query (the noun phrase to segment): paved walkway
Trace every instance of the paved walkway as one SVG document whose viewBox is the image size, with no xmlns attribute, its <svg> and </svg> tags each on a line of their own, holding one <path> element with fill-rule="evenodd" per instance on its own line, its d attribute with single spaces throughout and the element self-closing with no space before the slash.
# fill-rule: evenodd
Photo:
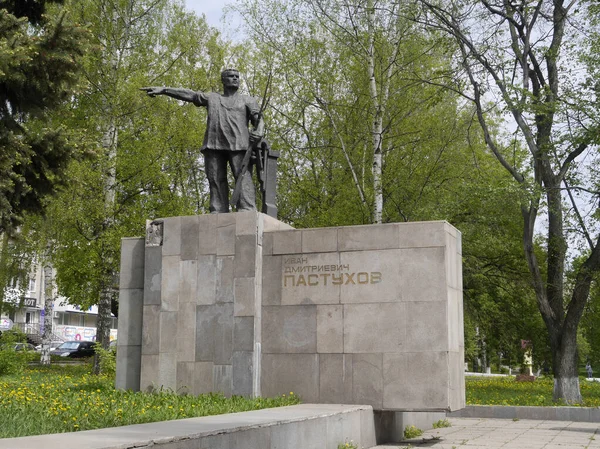
<svg viewBox="0 0 600 449">
<path fill-rule="evenodd" d="M 600 423 L 587 423 L 564 421 L 521 420 L 474 418 L 449 418 L 452 427 L 426 431 L 421 438 L 396 444 L 376 446 L 377 449 L 420 448 L 449 449 L 578 449 L 583 448 L 600 449 Z"/>
</svg>

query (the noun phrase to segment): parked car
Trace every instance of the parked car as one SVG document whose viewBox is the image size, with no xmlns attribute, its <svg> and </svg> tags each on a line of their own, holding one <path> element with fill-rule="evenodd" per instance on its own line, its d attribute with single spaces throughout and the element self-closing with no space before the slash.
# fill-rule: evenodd
<svg viewBox="0 0 600 449">
<path fill-rule="evenodd" d="M 56 355 L 64 357 L 75 358 L 80 358 L 92 356 L 96 353 L 94 348 L 95 342 L 85 341 L 66 341 L 59 346 L 55 350 L 51 351 L 51 355 Z"/>
<path fill-rule="evenodd" d="M 63 342 L 62 340 L 59 340 L 55 341 L 51 341 L 50 344 L 50 351 L 52 351 L 59 347 Z M 42 349 L 42 345 L 40 344 L 36 346 L 35 345 L 35 350 L 39 352 L 41 352 Z"/>
<path fill-rule="evenodd" d="M 32 344 L 28 343 L 23 343 L 20 342 L 16 343 L 12 343 L 6 344 L 2 346 L 2 349 L 11 349 L 15 351 L 35 351 L 35 348 Z"/>
</svg>

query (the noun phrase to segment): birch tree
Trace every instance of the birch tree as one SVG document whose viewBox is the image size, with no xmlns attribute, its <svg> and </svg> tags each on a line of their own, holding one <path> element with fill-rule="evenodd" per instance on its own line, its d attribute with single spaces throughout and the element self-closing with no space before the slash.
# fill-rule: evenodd
<svg viewBox="0 0 600 449">
<path fill-rule="evenodd" d="M 239 1 L 237 7 L 246 19 L 251 40 L 257 47 L 258 53 L 277 60 L 273 83 L 272 113 L 270 129 L 288 145 L 294 140 L 299 160 L 309 148 L 320 148 L 325 154 L 335 149 L 350 176 L 358 207 L 367 222 L 380 223 L 389 219 L 384 216 L 384 184 L 383 173 L 386 153 L 395 149 L 403 127 L 402 121 L 413 112 L 418 103 L 420 108 L 433 98 L 433 89 L 417 93 L 419 86 L 407 75 L 414 69 L 429 70 L 432 59 L 426 51 L 434 44 L 423 39 L 423 35 L 416 32 L 410 22 L 400 18 L 400 3 L 384 1 L 347 1 L 313 0 L 306 2 L 273 0 L 268 2 Z M 389 99 L 398 97 L 398 91 L 403 91 L 404 103 L 394 104 Z M 297 160 L 297 171 L 309 168 Z"/>
</svg>

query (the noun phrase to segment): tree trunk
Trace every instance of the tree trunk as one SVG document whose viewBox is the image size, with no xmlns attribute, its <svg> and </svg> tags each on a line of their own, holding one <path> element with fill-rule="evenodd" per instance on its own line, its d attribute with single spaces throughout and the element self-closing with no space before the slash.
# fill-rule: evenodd
<svg viewBox="0 0 600 449">
<path fill-rule="evenodd" d="M 8 254 L 8 244 L 9 238 L 7 233 L 2 234 L 2 240 L 0 248 L 0 315 L 1 317 L 5 298 L 5 289 L 8 285 L 8 272 L 7 268 Z"/>
<path fill-rule="evenodd" d="M 98 305 L 96 344 L 104 349 L 109 349 L 110 339 L 111 307 L 111 302 L 113 294 L 113 289 L 111 276 L 107 276 L 105 287 L 103 288 Z M 94 358 L 94 373 L 99 374 L 101 370 L 99 357 L 97 353 Z"/>
<path fill-rule="evenodd" d="M 576 336 L 577 332 L 576 326 L 574 329 L 567 328 L 556 338 L 552 338 L 554 380 L 553 400 L 558 401 L 562 401 L 568 404 L 578 404 L 582 402 L 582 397 L 580 391 L 578 372 L 578 356 Z M 555 342 L 557 346 L 554 348 Z"/>
<path fill-rule="evenodd" d="M 52 266 L 46 265 L 43 270 L 44 276 L 44 314 L 42 324 L 43 328 L 42 339 L 42 349 L 40 359 L 40 363 L 43 365 L 50 365 L 51 361 L 50 352 L 50 345 L 52 337 L 53 290 L 52 279 Z"/>
<path fill-rule="evenodd" d="M 381 107 L 375 74 L 375 49 L 374 44 L 375 34 L 374 27 L 375 15 L 373 1 L 369 1 L 367 5 L 368 35 L 368 52 L 367 56 L 368 60 L 367 66 L 369 82 L 369 87 L 373 111 L 374 112 L 372 128 L 373 162 L 372 172 L 373 176 L 374 206 L 373 204 L 373 223 L 378 224 L 382 223 L 382 214 L 383 200 L 381 179 L 382 173 L 382 118 Z"/>
<path fill-rule="evenodd" d="M 106 270 L 103 277 L 98 306 L 96 341 L 96 345 L 108 350 L 110 341 L 111 302 L 114 289 L 112 266 L 113 261 L 109 251 L 103 250 L 103 263 Z M 105 229 L 110 228 L 114 222 L 113 214 L 115 202 L 116 168 L 118 129 L 115 124 L 115 119 L 111 117 L 110 124 L 103 137 L 102 145 L 107 152 L 107 172 L 105 180 L 105 210 L 106 216 Z M 99 374 L 101 372 L 98 354 L 94 356 L 94 373 Z"/>
</svg>

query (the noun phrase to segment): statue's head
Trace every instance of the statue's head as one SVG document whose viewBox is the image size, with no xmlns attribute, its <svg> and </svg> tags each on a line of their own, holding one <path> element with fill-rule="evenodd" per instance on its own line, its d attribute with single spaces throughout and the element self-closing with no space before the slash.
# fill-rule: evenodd
<svg viewBox="0 0 600 449">
<path fill-rule="evenodd" d="M 221 72 L 221 78 L 224 88 L 239 88 L 239 71 L 235 69 L 226 69 Z"/>
</svg>

